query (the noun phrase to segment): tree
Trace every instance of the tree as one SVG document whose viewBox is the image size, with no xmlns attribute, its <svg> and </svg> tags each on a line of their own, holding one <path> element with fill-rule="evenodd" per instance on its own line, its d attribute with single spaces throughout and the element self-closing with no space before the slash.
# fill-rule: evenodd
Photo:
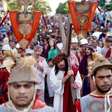
<svg viewBox="0 0 112 112">
<path fill-rule="evenodd" d="M 45 14 L 49 13 L 51 10 L 51 9 L 47 2 L 45 1 L 43 1 L 35 0 L 34 8 L 37 10 L 39 10 Z"/>
<path fill-rule="evenodd" d="M 33 10 L 38 10 L 45 14 L 49 13 L 51 10 L 51 9 L 48 4 L 45 0 L 41 1 L 43 0 L 34 0 L 34 5 L 33 3 L 32 5 L 33 1 L 31 0 L 26 0 L 28 1 L 26 5 L 25 3 L 26 7 L 32 7 Z M 7 4 L 7 9 L 10 10 L 15 10 L 20 11 L 22 7 L 23 3 L 22 5 L 18 0 L 4 0 Z M 24 2 L 24 1 L 23 0 L 23 2 Z M 29 2 L 29 3 L 28 4 L 28 2 Z"/>
<path fill-rule="evenodd" d="M 56 13 L 59 14 L 67 14 L 68 12 L 67 2 L 63 3 L 60 3 L 57 9 L 56 8 Z"/>
<path fill-rule="evenodd" d="M 100 0 L 99 3 L 99 5 L 102 9 L 110 11 L 111 9 L 112 11 L 112 0 L 108 3 L 106 3 L 106 0 Z"/>
<path fill-rule="evenodd" d="M 109 11 L 112 10 L 112 1 L 110 4 L 106 4 L 104 8 Z"/>
</svg>

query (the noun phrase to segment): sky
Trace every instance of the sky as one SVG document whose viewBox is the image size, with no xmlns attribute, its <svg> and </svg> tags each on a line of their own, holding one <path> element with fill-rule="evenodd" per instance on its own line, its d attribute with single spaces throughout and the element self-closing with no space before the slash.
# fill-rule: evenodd
<svg viewBox="0 0 112 112">
<path fill-rule="evenodd" d="M 47 0 L 47 1 L 49 4 L 52 10 L 52 13 L 50 14 L 54 14 L 56 9 L 57 9 L 57 8 L 59 4 L 59 3 L 63 3 L 67 1 L 68 0 Z"/>
</svg>

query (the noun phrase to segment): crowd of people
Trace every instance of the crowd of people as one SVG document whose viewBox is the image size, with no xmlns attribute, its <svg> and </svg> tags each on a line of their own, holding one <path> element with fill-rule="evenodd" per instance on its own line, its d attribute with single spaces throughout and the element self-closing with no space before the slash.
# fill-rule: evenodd
<svg viewBox="0 0 112 112">
<path fill-rule="evenodd" d="M 16 40 L 8 17 L 0 27 L 1 30 L 5 29 L 5 32 L 0 32 L 0 94 L 0 112 L 62 112 L 112 112 L 112 16 L 111 11 L 105 11 L 100 9 L 96 11 L 96 14 L 92 23 L 92 27 L 91 31 L 87 33 L 86 37 L 78 36 L 72 31 L 70 42 L 69 55 L 66 56 L 62 37 L 63 36 L 60 30 L 60 23 L 58 15 L 50 17 L 43 17 L 40 23 L 39 29 L 33 41 L 28 45 L 26 49 L 22 48 Z M 62 16 L 62 24 L 64 29 L 66 35 L 67 28 L 68 16 Z"/>
</svg>

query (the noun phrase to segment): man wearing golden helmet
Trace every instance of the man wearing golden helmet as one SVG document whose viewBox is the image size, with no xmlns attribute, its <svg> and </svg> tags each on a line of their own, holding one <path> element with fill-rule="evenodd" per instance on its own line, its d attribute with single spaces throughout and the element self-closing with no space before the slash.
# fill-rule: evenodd
<svg viewBox="0 0 112 112">
<path fill-rule="evenodd" d="M 47 106 L 47 105 L 36 98 L 36 94 L 37 90 L 36 89 L 36 85 L 38 85 L 38 81 L 37 83 L 35 72 L 36 74 L 36 69 L 32 66 L 34 65 L 29 65 L 24 63 L 24 59 L 23 58 L 21 62 L 20 60 L 18 64 L 16 64 L 16 65 L 11 71 L 11 72 L 8 82 L 8 95 L 9 101 L 5 103 L 0 106 L 0 112 L 54 112 L 52 108 Z M 30 59 L 29 61 L 31 61 Z"/>
</svg>

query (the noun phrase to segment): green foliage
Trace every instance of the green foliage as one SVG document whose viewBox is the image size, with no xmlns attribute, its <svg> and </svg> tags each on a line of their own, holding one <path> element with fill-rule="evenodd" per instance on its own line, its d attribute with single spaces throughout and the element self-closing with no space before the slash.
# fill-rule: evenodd
<svg viewBox="0 0 112 112">
<path fill-rule="evenodd" d="M 101 6 L 103 8 L 105 5 L 105 0 L 100 0 L 99 2 L 99 6 Z"/>
<path fill-rule="evenodd" d="M 100 0 L 99 2 L 99 6 L 103 7 L 102 8 L 102 9 L 109 10 L 109 11 L 112 10 L 112 1 L 108 4 L 106 4 L 106 0 Z"/>
<path fill-rule="evenodd" d="M 46 1 L 40 2 L 42 1 L 36 0 L 35 0 L 34 7 L 33 6 L 34 10 L 38 10 L 44 13 L 45 14 L 49 13 L 51 10 L 51 9 Z M 21 5 L 16 1 L 18 0 L 13 0 L 15 1 L 7 2 L 8 10 L 12 10 L 10 11 L 14 10 L 18 10 L 17 11 L 21 10 Z"/>
<path fill-rule="evenodd" d="M 105 9 L 109 11 L 112 10 L 112 3 L 105 5 Z"/>
<path fill-rule="evenodd" d="M 63 3 L 60 3 L 57 9 L 56 8 L 56 13 L 59 14 L 67 14 L 68 12 L 67 2 Z"/>
<path fill-rule="evenodd" d="M 18 2 L 10 2 L 12 3 L 8 3 L 8 10 L 20 10 L 20 6 L 16 3 Z"/>
<path fill-rule="evenodd" d="M 34 9 L 38 10 L 46 14 L 47 13 L 51 11 L 51 9 L 48 4 L 47 2 L 41 2 L 37 0 L 36 0 L 34 5 Z"/>
</svg>

